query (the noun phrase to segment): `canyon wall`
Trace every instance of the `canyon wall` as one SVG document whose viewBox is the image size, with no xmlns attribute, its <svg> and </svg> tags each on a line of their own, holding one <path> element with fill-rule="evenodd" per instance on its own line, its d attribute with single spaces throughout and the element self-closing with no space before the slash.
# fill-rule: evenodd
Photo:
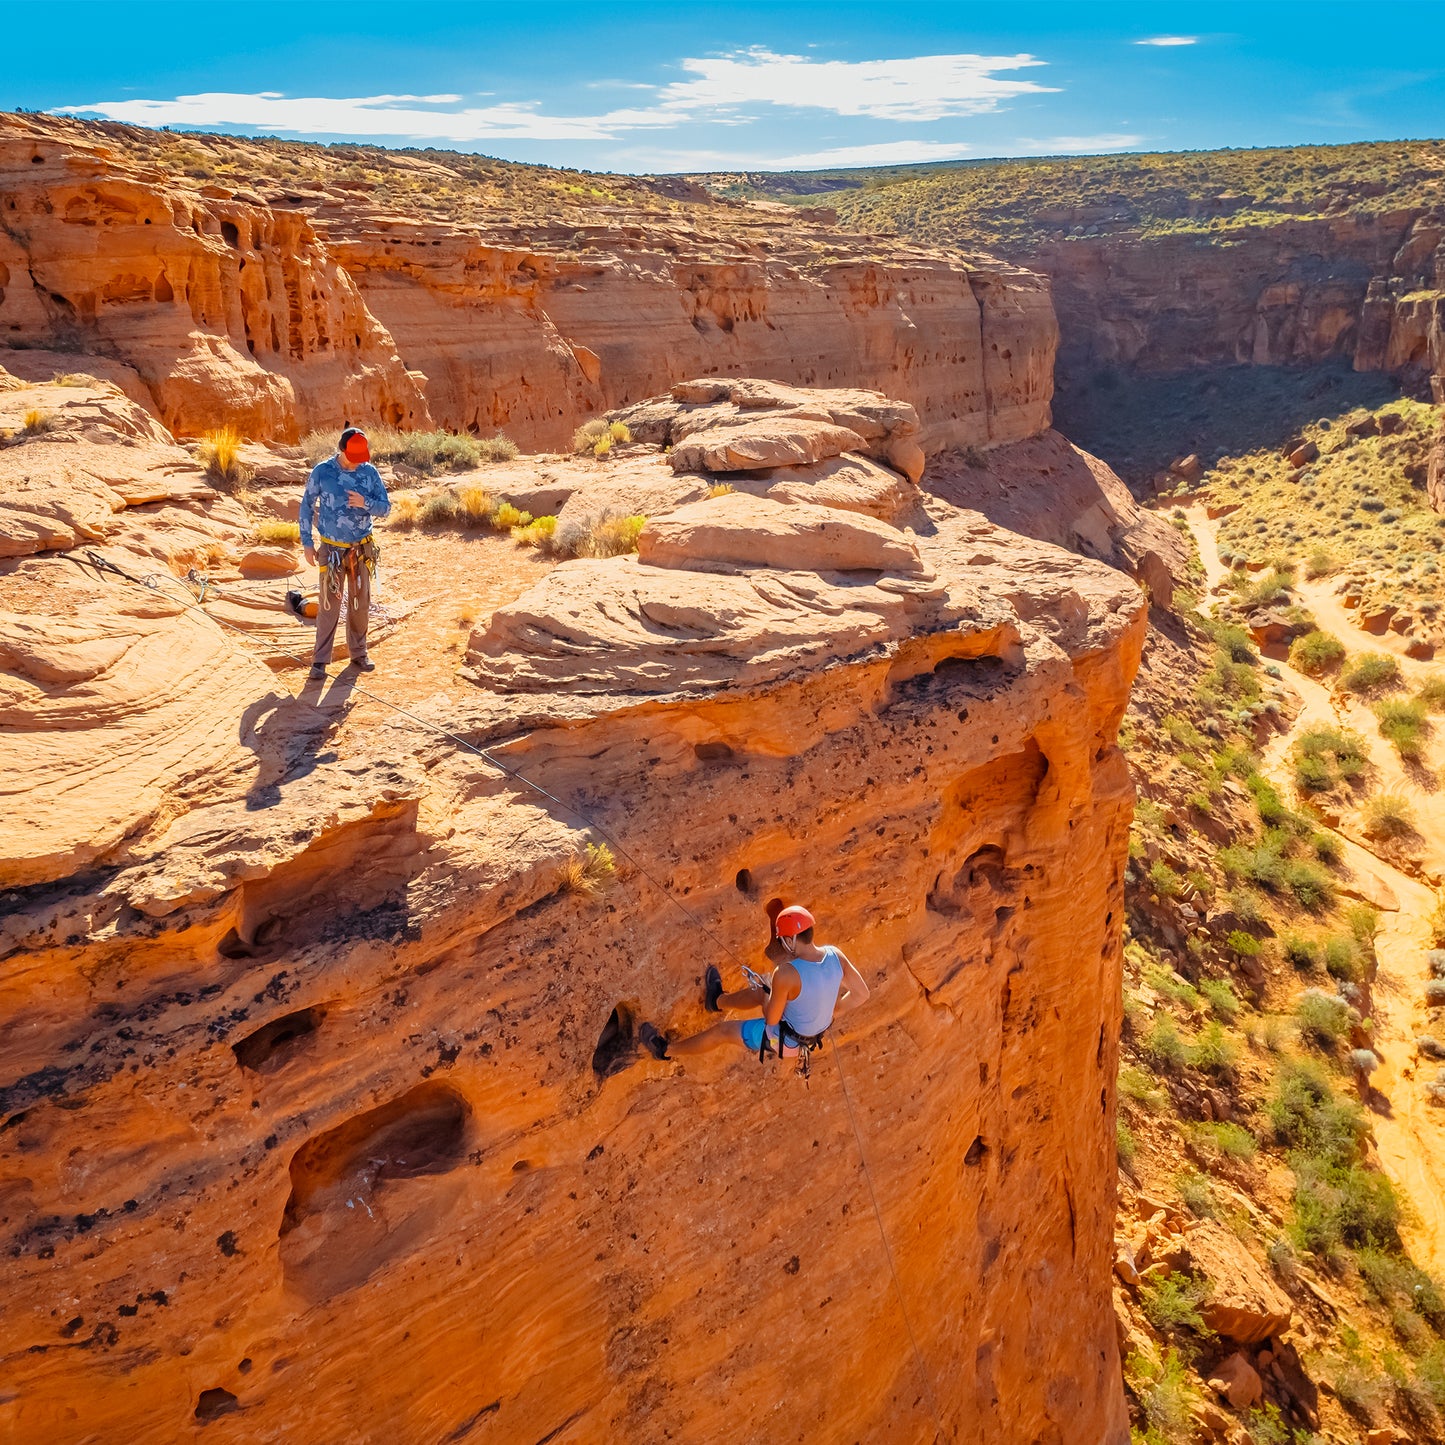
<svg viewBox="0 0 1445 1445">
<path fill-rule="evenodd" d="M 1346 356 L 1358 371 L 1387 370 L 1418 390 L 1445 372 L 1445 219 L 1417 208 L 1287 220 L 1213 234 L 1183 233 L 1143 237 L 1126 229 L 1081 225 L 1019 252 L 1020 262 L 1049 276 L 1060 329 L 1060 380 L 1083 379 L 1105 366 L 1126 366 L 1148 371 L 1186 370 L 1196 366 L 1240 363 L 1297 365 Z"/>
<path fill-rule="evenodd" d="M 174 529 L 210 534 L 221 554 L 244 544 L 244 520 L 166 448 L 154 460 L 170 491 L 148 502 L 140 485 L 0 568 L 0 602 L 19 618 L 3 657 L 6 717 L 27 751 L 0 757 L 11 835 L 24 845 L 37 759 L 75 758 L 42 791 L 70 798 L 0 904 L 0 1238 L 8 1281 L 0 1326 L 0 1435 L 28 1442 L 347 1439 L 496 1442 L 865 1440 L 1124 1445 L 1128 1437 L 1110 1296 L 1122 886 L 1133 789 L 1114 739 L 1145 634 L 1143 597 L 1121 574 L 915 492 L 908 527 L 832 505 L 736 493 L 654 517 L 635 556 L 563 563 L 473 633 L 463 698 L 412 704 L 546 791 L 404 719 L 322 723 L 208 621 L 167 598 L 82 570 L 55 550 L 86 542 L 135 572 Z M 679 1066 L 636 1056 L 640 1020 L 682 1033 L 709 1023 L 698 994 L 706 963 L 757 962 L 771 895 L 806 899 L 873 988 L 802 1082 L 733 1052 Z M 80 771 L 119 740 L 141 804 L 116 832 Z M 127 404 L 105 392 L 76 412 L 74 441 L 29 439 L 0 453 L 30 462 L 120 428 Z M 189 725 L 168 659 L 204 659 L 214 692 Z M 583 844 L 613 846 L 619 876 L 593 897 Z M 46 519 L 78 503 L 21 489 L 16 516 Z M 0 393 L 0 418 L 37 401 L 23 388 Z M 186 739 L 204 722 L 209 753 L 200 769 Z M 831 570 L 851 548 L 869 571 Z"/>
<path fill-rule="evenodd" d="M 78 371 L 95 355 L 175 431 L 193 434 L 231 420 L 252 436 L 293 440 L 308 429 L 364 421 L 507 434 L 527 449 L 564 447 L 584 417 L 655 394 L 683 375 L 763 376 L 793 384 L 870 386 L 918 406 L 926 448 L 1019 441 L 1048 427 L 1056 330 L 1046 286 L 1018 267 L 838 232 L 805 220 L 710 202 L 584 208 L 575 217 L 495 211 L 466 221 L 378 206 L 342 178 L 330 189 L 205 184 L 142 164 L 127 153 L 125 128 L 13 115 L 0 122 L 0 346 L 72 354 Z"/>
</svg>

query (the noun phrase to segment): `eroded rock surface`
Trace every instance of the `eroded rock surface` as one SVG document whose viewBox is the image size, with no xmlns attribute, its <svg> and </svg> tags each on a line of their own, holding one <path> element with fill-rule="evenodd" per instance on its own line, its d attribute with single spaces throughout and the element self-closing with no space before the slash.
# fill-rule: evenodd
<svg viewBox="0 0 1445 1445">
<path fill-rule="evenodd" d="M 0 1432 L 18 1439 L 396 1439 L 771 1441 L 778 1438 L 1124 1444 L 1128 1435 L 1110 1303 L 1122 879 L 1132 792 L 1114 737 L 1144 638 L 1144 599 L 1129 578 L 938 499 L 919 499 L 908 530 L 851 509 L 732 494 L 690 502 L 651 524 L 673 543 L 666 567 L 636 556 L 561 564 L 472 637 L 472 699 L 436 718 L 495 756 L 508 772 L 405 719 L 320 746 L 307 708 L 272 696 L 265 669 L 241 655 L 209 710 L 231 727 L 264 719 L 265 749 L 207 773 L 203 798 L 174 778 L 157 816 L 88 868 L 81 859 L 3 895 L 0 951 L 0 1239 L 7 1261 Z M 803 1085 L 738 1053 L 679 1068 L 636 1058 L 637 1023 L 700 1028 L 702 967 L 757 960 L 771 896 L 807 899 L 874 989 Z M 821 544 L 774 556 L 769 528 L 808 524 L 816 510 L 880 548 L 864 573 Z M 599 899 L 565 886 L 562 866 L 605 837 L 620 875 Z M 13 704 L 26 718 L 67 702 L 83 682 L 58 676 Z M 859 1164 L 862 1143 L 898 1274 L 899 1304 Z M 50 553 L 3 564 L 30 581 L 69 565 Z M 0 752 L 0 781 L 24 800 L 26 777 Z M 129 723 L 121 717 L 90 739 L 97 753 Z M 193 736 L 157 717 L 153 736 Z"/>
</svg>

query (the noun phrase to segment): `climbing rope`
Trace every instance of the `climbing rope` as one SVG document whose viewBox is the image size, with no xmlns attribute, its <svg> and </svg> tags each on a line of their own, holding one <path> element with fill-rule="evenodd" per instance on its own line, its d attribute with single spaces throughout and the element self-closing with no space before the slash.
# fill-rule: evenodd
<svg viewBox="0 0 1445 1445">
<path fill-rule="evenodd" d="M 487 750 L 385 698 L 358 686 L 351 690 L 483 759 L 504 775 L 537 793 L 596 832 L 697 929 L 738 965 L 750 982 L 763 983 L 762 978 L 741 961 L 739 955 L 704 923 L 632 853 L 585 812 L 497 759 Z M 849 1123 L 856 1144 L 885 1259 L 930 1410 L 939 1438 L 950 1439 L 942 1421 L 931 1378 L 909 1315 L 858 1123 L 856 1118 L 836 1042 L 828 1035 Z M 137 577 L 90 548 L 84 552 L 85 561 L 99 573 L 115 575 L 133 584 L 162 595 L 175 596 L 163 591 L 162 583 L 184 585 L 179 578 L 153 572 Z M 251 635 L 243 628 L 209 612 L 200 603 L 207 594 L 207 580 L 190 571 L 187 579 L 200 587 L 200 599 L 179 599 L 186 608 L 245 637 Z M 279 655 L 307 667 L 308 661 L 297 654 L 282 650 Z M 66 553 L 66 559 L 80 563 L 72 554 Z M 284 689 L 295 702 L 301 699 Z"/>
</svg>

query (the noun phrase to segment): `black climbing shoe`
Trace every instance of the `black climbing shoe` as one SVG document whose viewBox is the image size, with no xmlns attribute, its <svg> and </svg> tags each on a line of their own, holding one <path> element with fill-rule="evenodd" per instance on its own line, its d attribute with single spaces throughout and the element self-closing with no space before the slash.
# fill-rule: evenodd
<svg viewBox="0 0 1445 1445">
<path fill-rule="evenodd" d="M 315 663 L 310 669 L 309 674 L 309 680 L 314 681 L 320 681 L 325 680 L 327 674 L 324 666 Z"/>
<path fill-rule="evenodd" d="M 303 594 L 299 591 L 293 590 L 288 590 L 285 595 L 285 609 L 303 623 L 308 623 L 312 620 L 305 615 Z"/>
<path fill-rule="evenodd" d="M 364 673 L 369 673 L 375 671 L 377 665 L 367 657 L 363 656 L 359 658 L 351 658 L 349 665 Z"/>
<path fill-rule="evenodd" d="M 644 1022 L 640 1027 L 638 1037 L 641 1044 L 654 1058 L 661 1061 L 668 1059 L 668 1040 L 649 1022 Z"/>
<path fill-rule="evenodd" d="M 723 984 L 720 972 L 716 966 L 711 965 L 706 969 L 704 984 L 704 1002 L 706 1010 L 710 1012 L 720 1012 L 718 1000 L 723 991 Z"/>
</svg>

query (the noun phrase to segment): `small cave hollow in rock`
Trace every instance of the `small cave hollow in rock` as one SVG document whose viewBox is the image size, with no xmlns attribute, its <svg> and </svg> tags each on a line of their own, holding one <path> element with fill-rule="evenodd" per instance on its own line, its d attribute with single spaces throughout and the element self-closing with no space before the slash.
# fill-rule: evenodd
<svg viewBox="0 0 1445 1445">
<path fill-rule="evenodd" d="M 325 1017 L 325 1009 L 313 1006 L 274 1019 L 232 1046 L 238 1064 L 244 1069 L 261 1073 L 273 1073 L 293 1056 L 296 1045 L 316 1031 Z"/>
<path fill-rule="evenodd" d="M 205 1425 L 225 1415 L 238 1411 L 240 1407 L 238 1398 L 231 1392 L 219 1386 L 202 1390 L 194 1412 L 194 1418 Z"/>
<path fill-rule="evenodd" d="M 388 1260 L 417 1248 L 436 1233 L 459 1202 L 462 1185 L 435 1177 L 448 1175 L 467 1160 L 472 1110 L 464 1097 L 449 1085 L 430 1080 L 303 1143 L 290 1162 L 291 1190 L 279 1230 L 281 1260 L 289 1287 L 315 1302 L 359 1285 Z"/>
</svg>

